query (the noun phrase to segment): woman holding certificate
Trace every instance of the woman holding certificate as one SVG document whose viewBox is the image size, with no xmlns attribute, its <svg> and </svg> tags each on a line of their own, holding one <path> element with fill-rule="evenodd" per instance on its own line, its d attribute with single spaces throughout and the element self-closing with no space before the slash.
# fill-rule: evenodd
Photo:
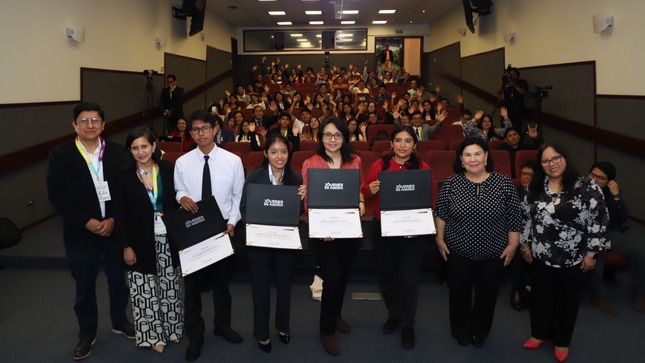
<svg viewBox="0 0 645 363">
<path fill-rule="evenodd" d="M 346 334 L 350 332 L 351 328 L 341 317 L 342 305 L 349 273 L 356 255 L 357 239 L 341 239 L 325 238 L 316 241 L 316 250 L 323 281 L 323 293 L 321 303 L 320 326 L 321 340 L 324 348 L 327 353 L 335 356 L 339 354 L 339 348 L 335 335 L 336 330 Z M 302 168 L 303 183 L 308 186 L 308 169 L 359 169 L 359 188 L 363 187 L 363 177 L 361 171 L 361 158 L 352 152 L 349 142 L 349 133 L 346 125 L 337 118 L 329 118 L 322 124 L 318 135 L 319 145 L 315 155 L 304 161 Z M 365 207 L 364 199 L 359 189 L 359 207 L 360 215 L 364 215 Z"/>
<path fill-rule="evenodd" d="M 520 203 L 514 186 L 508 177 L 494 172 L 492 160 L 487 144 L 482 138 L 466 138 L 459 145 L 453 167 L 455 175 L 448 177 L 442 186 L 437 200 L 435 221 L 437 229 L 436 241 L 439 252 L 447 264 L 449 291 L 449 313 L 452 336 L 464 347 L 471 343 L 476 347 L 482 347 L 491 328 L 501 275 L 504 267 L 511 262 L 518 244 L 522 223 Z"/>
<path fill-rule="evenodd" d="M 281 343 L 288 344 L 290 340 L 290 309 L 291 279 L 295 256 L 295 251 L 291 249 L 256 247 L 249 247 L 247 251 L 252 283 L 252 294 L 254 314 L 254 335 L 258 342 L 260 349 L 268 353 L 272 350 L 269 332 L 271 289 L 272 282 L 276 287 L 277 293 L 275 324 Z M 292 170 L 289 165 L 290 153 L 287 139 L 281 133 L 269 133 L 264 148 L 265 159 L 261 166 L 251 171 L 246 180 L 241 203 L 241 213 L 246 217 L 247 184 L 286 185 L 299 186 L 298 194 L 302 200 L 306 194 L 306 189 L 302 182 L 301 176 Z"/>
<path fill-rule="evenodd" d="M 122 232 L 123 256 L 128 270 L 128 276 L 136 333 L 136 345 L 140 347 L 150 347 L 161 354 L 168 341 L 179 342 L 184 330 L 183 317 L 183 303 L 181 299 L 179 260 L 177 251 L 166 237 L 166 230 L 161 217 L 164 213 L 177 209 L 173 177 L 173 166 L 170 162 L 159 160 L 154 151 L 156 146 L 154 133 L 146 128 L 137 128 L 126 137 L 126 146 L 132 158 L 132 162 L 124 171 L 122 178 L 123 208 Z"/>
<path fill-rule="evenodd" d="M 396 125 L 391 137 L 391 153 L 377 160 L 372 166 L 362 191 L 367 201 L 372 203 L 374 218 L 372 222 L 372 244 L 376 255 L 380 281 L 380 286 L 388 313 L 388 318 L 382 328 L 384 334 L 393 334 L 401 325 L 401 344 L 404 349 L 413 349 L 415 342 L 414 327 L 418 296 L 418 280 L 423 249 L 429 236 L 410 236 L 382 237 L 380 215 L 380 202 L 379 198 L 380 184 L 378 177 L 380 172 L 404 172 L 408 170 L 430 169 L 429 165 L 418 158 L 415 151 L 418 140 L 416 134 L 412 128 L 408 126 Z M 433 178 L 432 183 L 432 201 L 436 201 L 437 185 Z"/>
</svg>

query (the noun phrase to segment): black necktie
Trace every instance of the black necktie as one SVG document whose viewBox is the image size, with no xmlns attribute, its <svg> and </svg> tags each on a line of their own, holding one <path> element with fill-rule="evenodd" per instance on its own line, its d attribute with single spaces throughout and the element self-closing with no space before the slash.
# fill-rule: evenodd
<svg viewBox="0 0 645 363">
<path fill-rule="evenodd" d="M 204 156 L 205 162 L 203 170 L 202 189 L 202 196 L 201 200 L 204 200 L 212 196 L 211 176 L 208 161 L 209 157 L 210 156 L 206 155 Z"/>
</svg>

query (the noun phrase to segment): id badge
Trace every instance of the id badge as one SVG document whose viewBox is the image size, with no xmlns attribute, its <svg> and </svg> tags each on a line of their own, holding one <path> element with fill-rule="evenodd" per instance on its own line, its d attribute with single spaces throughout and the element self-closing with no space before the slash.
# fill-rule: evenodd
<svg viewBox="0 0 645 363">
<path fill-rule="evenodd" d="M 95 182 L 96 191 L 98 198 L 99 202 L 104 202 L 111 201 L 111 196 L 109 188 L 108 183 L 107 181 L 97 181 L 99 182 Z"/>
<path fill-rule="evenodd" d="M 155 212 L 154 217 L 154 232 L 156 235 L 160 235 L 167 234 L 167 230 L 160 213 L 159 212 Z"/>
</svg>

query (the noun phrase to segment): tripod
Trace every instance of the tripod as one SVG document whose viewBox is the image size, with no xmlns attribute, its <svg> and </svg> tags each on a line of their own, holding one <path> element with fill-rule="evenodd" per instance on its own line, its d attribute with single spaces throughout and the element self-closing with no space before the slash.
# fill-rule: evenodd
<svg viewBox="0 0 645 363">
<path fill-rule="evenodd" d="M 151 124 L 149 126 L 152 130 L 153 112 L 154 105 L 153 94 L 154 87 L 153 84 L 153 79 L 151 75 L 147 75 L 147 83 L 145 87 L 142 105 L 142 115 L 144 122 L 147 121 Z"/>
</svg>

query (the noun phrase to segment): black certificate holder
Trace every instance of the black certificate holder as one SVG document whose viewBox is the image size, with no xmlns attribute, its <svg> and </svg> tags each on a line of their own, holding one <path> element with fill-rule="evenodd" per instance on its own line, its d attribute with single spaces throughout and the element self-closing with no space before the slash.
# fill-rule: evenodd
<svg viewBox="0 0 645 363">
<path fill-rule="evenodd" d="M 196 214 L 181 208 L 165 214 L 162 218 L 166 226 L 167 232 L 170 236 L 179 250 L 183 250 L 220 233 L 226 230 L 227 226 L 227 222 L 224 218 L 214 197 L 214 195 L 204 200 L 197 202 L 198 210 Z"/>
<path fill-rule="evenodd" d="M 360 175 L 358 169 L 308 169 L 308 208 L 358 208 L 360 187 Z"/>
<path fill-rule="evenodd" d="M 247 184 L 246 207 L 245 223 L 250 224 L 254 224 L 276 226 L 291 226 L 296 227 L 299 225 L 300 213 L 300 197 L 298 194 L 298 186 L 293 186 L 258 184 Z"/>
<path fill-rule="evenodd" d="M 432 208 L 432 174 L 430 169 L 423 169 L 421 170 L 391 171 L 378 173 L 378 179 L 380 182 L 379 196 L 380 200 L 380 208 L 382 211 L 395 210 L 406 210 L 428 208 Z"/>
</svg>

